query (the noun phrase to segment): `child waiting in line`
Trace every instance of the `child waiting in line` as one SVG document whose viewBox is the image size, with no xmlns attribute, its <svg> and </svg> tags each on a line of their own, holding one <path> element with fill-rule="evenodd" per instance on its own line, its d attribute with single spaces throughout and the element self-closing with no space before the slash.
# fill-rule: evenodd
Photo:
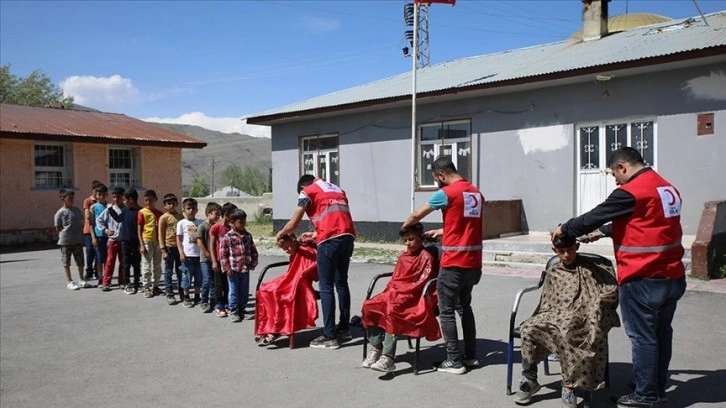
<svg viewBox="0 0 726 408">
<path fill-rule="evenodd" d="M 215 277 L 213 271 L 211 262 L 212 256 L 210 252 L 210 230 L 212 226 L 218 222 L 221 212 L 221 206 L 215 202 L 211 202 L 207 204 L 205 211 L 206 220 L 199 225 L 197 232 L 197 244 L 200 250 L 200 264 L 202 276 L 200 307 L 203 313 L 211 313 L 213 309 L 211 302 L 216 302 L 216 296 Z"/>
<path fill-rule="evenodd" d="M 221 210 L 222 220 L 211 226 L 209 233 L 209 243 L 212 266 L 214 274 L 215 290 L 217 297 L 215 304 L 215 312 L 216 316 L 223 318 L 228 316 L 228 292 L 229 288 L 227 276 L 223 272 L 220 266 L 219 260 L 220 248 L 219 244 L 223 236 L 229 232 L 231 228 L 229 216 L 232 211 L 237 209 L 236 205 L 228 202 L 223 205 Z"/>
<path fill-rule="evenodd" d="M 141 263 L 140 242 L 138 238 L 138 226 L 137 221 L 140 208 L 138 204 L 138 192 L 134 189 L 129 189 L 124 192 L 124 207 L 122 211 L 122 237 L 121 241 L 122 247 L 122 255 L 121 259 L 124 272 L 124 276 L 125 294 L 132 295 L 137 293 L 141 276 L 140 265 Z M 132 267 L 134 271 L 133 283 L 131 279 L 131 271 Z"/>
<path fill-rule="evenodd" d="M 258 253 L 251 234 L 245 229 L 247 215 L 243 210 L 237 209 L 232 211 L 229 217 L 232 227 L 230 231 L 222 237 L 220 244 L 220 258 L 221 268 L 227 276 L 229 283 L 229 307 L 231 311 L 231 322 L 239 322 L 243 319 L 247 302 L 249 298 L 249 273 L 258 265 Z"/>
<path fill-rule="evenodd" d="M 143 293 L 145 298 L 151 298 L 162 293 L 159 288 L 159 284 L 161 275 L 161 252 L 159 244 L 158 223 L 159 219 L 163 213 L 154 207 L 158 199 L 155 190 L 146 190 L 144 193 L 144 201 L 145 207 L 139 210 L 137 221 L 137 233 L 140 244 L 140 252 L 142 256 L 143 276 Z"/>
<path fill-rule="evenodd" d="M 168 305 L 173 305 L 177 304 L 174 294 L 173 288 L 172 277 L 175 272 L 177 281 L 180 298 L 184 297 L 181 285 L 181 280 L 180 259 L 176 241 L 176 223 L 184 217 L 177 212 L 178 199 L 174 194 L 170 193 L 164 196 L 163 201 L 163 206 L 166 211 L 159 219 L 158 229 L 160 250 L 164 261 L 164 269 L 165 291 Z"/>
<path fill-rule="evenodd" d="M 184 219 L 177 222 L 176 239 L 180 260 L 183 264 L 181 286 L 183 290 L 183 296 L 182 301 L 185 307 L 192 308 L 199 297 L 201 282 L 200 250 L 197 244 L 197 230 L 202 221 L 195 219 L 198 208 L 198 202 L 192 198 L 185 198 L 182 204 Z M 193 282 L 195 298 L 193 302 L 190 297 L 190 290 Z"/>
<path fill-rule="evenodd" d="M 61 208 L 57 211 L 54 217 L 54 224 L 59 236 L 57 244 L 61 246 L 62 262 L 67 283 L 67 288 L 71 290 L 78 290 L 82 287 L 91 287 L 84 280 L 83 270 L 85 266 L 83 256 L 83 225 L 84 221 L 83 214 L 79 208 L 73 205 L 75 194 L 72 190 L 61 189 L 60 192 L 60 198 L 63 204 Z M 79 283 L 74 282 L 71 277 L 70 266 L 70 259 L 72 255 L 79 272 Z"/>
<path fill-rule="evenodd" d="M 112 190 L 112 205 L 106 208 L 99 216 L 96 220 L 96 225 L 101 232 L 108 237 L 106 263 L 105 263 L 103 279 L 99 287 L 102 291 L 106 292 L 111 291 L 110 286 L 117 257 L 121 254 L 121 244 L 123 224 L 122 223 L 122 213 L 124 206 L 123 194 L 125 189 L 117 187 Z M 124 279 L 123 272 L 120 268 L 118 275 L 118 286 L 123 289 Z M 122 259 L 119 260 L 122 265 Z"/>
<path fill-rule="evenodd" d="M 107 208 L 108 189 L 105 185 L 101 184 L 94 189 L 94 194 L 96 198 L 96 202 L 92 205 L 89 210 L 91 214 L 92 222 L 92 233 L 91 237 L 93 246 L 95 250 L 96 270 L 99 285 L 101 284 L 103 276 L 107 253 L 107 248 L 108 238 L 103 231 L 98 228 L 96 221 L 104 210 Z"/>
</svg>

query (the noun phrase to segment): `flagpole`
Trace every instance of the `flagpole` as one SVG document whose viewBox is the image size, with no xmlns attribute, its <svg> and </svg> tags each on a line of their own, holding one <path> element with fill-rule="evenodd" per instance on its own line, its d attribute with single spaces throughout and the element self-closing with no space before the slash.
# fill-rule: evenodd
<svg viewBox="0 0 726 408">
<path fill-rule="evenodd" d="M 420 6 L 418 2 L 414 1 L 414 17 L 413 40 L 412 73 L 412 106 L 411 129 L 411 213 L 415 210 L 416 171 L 416 141 L 417 137 L 416 114 L 416 100 L 417 76 L 418 54 L 419 50 L 418 45 L 419 16 Z"/>
</svg>

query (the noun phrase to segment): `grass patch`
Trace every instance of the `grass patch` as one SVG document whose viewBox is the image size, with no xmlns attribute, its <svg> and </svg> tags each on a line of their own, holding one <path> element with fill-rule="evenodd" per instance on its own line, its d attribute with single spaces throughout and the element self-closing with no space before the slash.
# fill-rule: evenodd
<svg viewBox="0 0 726 408">
<path fill-rule="evenodd" d="M 246 226 L 247 231 L 255 238 L 260 237 L 274 237 L 273 230 L 273 224 L 272 219 L 268 216 L 259 216 L 249 220 Z"/>
<path fill-rule="evenodd" d="M 726 254 L 722 254 L 719 261 L 718 261 L 716 269 L 716 278 L 726 278 Z"/>
</svg>

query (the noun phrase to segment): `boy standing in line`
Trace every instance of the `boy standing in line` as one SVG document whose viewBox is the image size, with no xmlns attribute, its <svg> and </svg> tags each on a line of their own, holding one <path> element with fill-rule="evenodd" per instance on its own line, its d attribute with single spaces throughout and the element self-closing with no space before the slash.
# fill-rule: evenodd
<svg viewBox="0 0 726 408">
<path fill-rule="evenodd" d="M 159 219 L 158 231 L 159 235 L 159 243 L 164 264 L 165 291 L 168 305 L 173 305 L 178 304 L 174 296 L 172 281 L 172 275 L 175 271 L 179 290 L 180 297 L 183 297 L 181 286 L 181 275 L 179 253 L 176 243 L 176 228 L 177 222 L 183 218 L 176 210 L 178 203 L 177 197 L 172 193 L 164 195 L 163 202 L 163 206 L 166 211 Z"/>
<path fill-rule="evenodd" d="M 194 302 L 190 299 L 189 290 L 194 280 L 194 287 L 195 301 L 199 300 L 199 291 L 201 284 L 200 250 L 197 244 L 197 229 L 202 222 L 195 217 L 198 210 L 198 202 L 192 198 L 186 198 L 182 203 L 184 218 L 177 223 L 176 240 L 179 253 L 180 259 L 184 266 L 182 278 L 182 286 L 184 295 L 182 300 L 185 307 L 190 308 L 194 306 Z"/>
<path fill-rule="evenodd" d="M 227 275 L 229 283 L 229 307 L 231 311 L 232 322 L 239 322 L 243 319 L 247 302 L 249 298 L 249 272 L 258 265 L 258 252 L 251 235 L 246 229 L 246 213 L 240 209 L 235 209 L 229 216 L 232 228 L 220 241 L 220 254 L 221 268 Z"/>
<path fill-rule="evenodd" d="M 83 230 L 84 244 L 86 252 L 86 258 L 85 262 L 86 270 L 84 280 L 89 280 L 95 277 L 98 278 L 97 265 L 95 261 L 95 249 L 92 243 L 93 227 L 95 223 L 90 210 L 91 206 L 96 203 L 96 189 L 101 183 L 99 180 L 94 180 L 91 185 L 91 195 L 85 199 L 82 204 L 84 221 Z"/>
<path fill-rule="evenodd" d="M 229 232 L 231 228 L 229 216 L 232 211 L 237 209 L 236 205 L 228 202 L 223 205 L 221 210 L 222 222 L 212 225 L 209 232 L 210 239 L 209 243 L 212 266 L 214 274 L 215 290 L 217 297 L 215 307 L 215 313 L 217 317 L 223 318 L 228 316 L 227 308 L 228 294 L 229 288 L 227 276 L 221 271 L 219 259 L 221 238 Z"/>
<path fill-rule="evenodd" d="M 112 191 L 112 205 L 105 209 L 96 220 L 97 228 L 108 238 L 106 262 L 102 281 L 98 288 L 105 292 L 111 291 L 110 287 L 117 256 L 118 258 L 121 253 L 121 244 L 123 223 L 122 214 L 124 206 L 124 198 L 123 200 L 124 189 L 120 187 L 115 187 Z M 119 270 L 118 279 L 119 288 L 123 288 L 124 279 L 122 270 Z M 123 259 L 119 259 L 119 263 L 123 264 Z"/>
<path fill-rule="evenodd" d="M 67 282 L 67 288 L 71 290 L 78 290 L 82 287 L 91 287 L 83 279 L 83 270 L 84 266 L 83 253 L 83 215 L 78 207 L 74 207 L 74 191 L 63 189 L 60 192 L 60 198 L 63 205 L 56 213 L 54 217 L 54 224 L 59 236 L 57 244 L 61 246 L 62 262 Z M 72 255 L 78 268 L 79 280 L 79 285 L 71 279 L 70 265 L 70 259 Z"/>
<path fill-rule="evenodd" d="M 215 202 L 209 202 L 206 207 L 205 212 L 207 219 L 199 225 L 197 233 L 197 244 L 200 250 L 200 264 L 202 276 L 202 290 L 200 307 L 203 313 L 211 313 L 212 309 L 211 302 L 216 302 L 216 296 L 215 277 L 212 269 L 210 247 L 209 243 L 210 239 L 209 233 L 212 225 L 216 224 L 220 217 L 221 210 L 221 206 Z"/>
<path fill-rule="evenodd" d="M 163 213 L 154 207 L 158 199 L 155 190 L 146 190 L 144 193 L 144 201 L 145 207 L 139 210 L 137 221 L 137 233 L 140 244 L 139 250 L 142 256 L 143 266 L 143 286 L 145 298 L 151 298 L 162 293 L 159 287 L 159 283 L 161 275 L 161 252 L 159 244 L 158 223 L 160 218 Z"/>
<path fill-rule="evenodd" d="M 96 221 L 104 210 L 107 208 L 107 201 L 108 191 L 106 186 L 101 184 L 94 189 L 96 201 L 89 209 L 91 217 L 92 227 L 92 232 L 91 236 L 92 242 L 95 252 L 96 275 L 98 278 L 98 284 L 100 285 L 102 280 L 107 253 L 107 249 L 108 237 L 100 230 L 96 224 Z"/>
<path fill-rule="evenodd" d="M 140 268 L 141 258 L 140 247 L 141 245 L 138 239 L 138 226 L 137 221 L 140 208 L 138 204 L 138 192 L 134 189 L 127 189 L 124 194 L 124 208 L 122 212 L 123 225 L 122 232 L 122 264 L 124 272 L 124 283 L 126 287 L 125 292 L 128 295 L 132 295 L 138 292 L 140 277 Z M 130 273 L 132 268 L 134 269 L 133 284 L 132 286 Z"/>
</svg>

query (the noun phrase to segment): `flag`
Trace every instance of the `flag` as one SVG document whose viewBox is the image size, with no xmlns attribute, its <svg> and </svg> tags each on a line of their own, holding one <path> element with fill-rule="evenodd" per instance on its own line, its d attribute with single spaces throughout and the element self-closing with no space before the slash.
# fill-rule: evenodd
<svg viewBox="0 0 726 408">
<path fill-rule="evenodd" d="M 425 4 L 439 3 L 455 5 L 456 0 L 414 0 L 414 3 Z"/>
</svg>

